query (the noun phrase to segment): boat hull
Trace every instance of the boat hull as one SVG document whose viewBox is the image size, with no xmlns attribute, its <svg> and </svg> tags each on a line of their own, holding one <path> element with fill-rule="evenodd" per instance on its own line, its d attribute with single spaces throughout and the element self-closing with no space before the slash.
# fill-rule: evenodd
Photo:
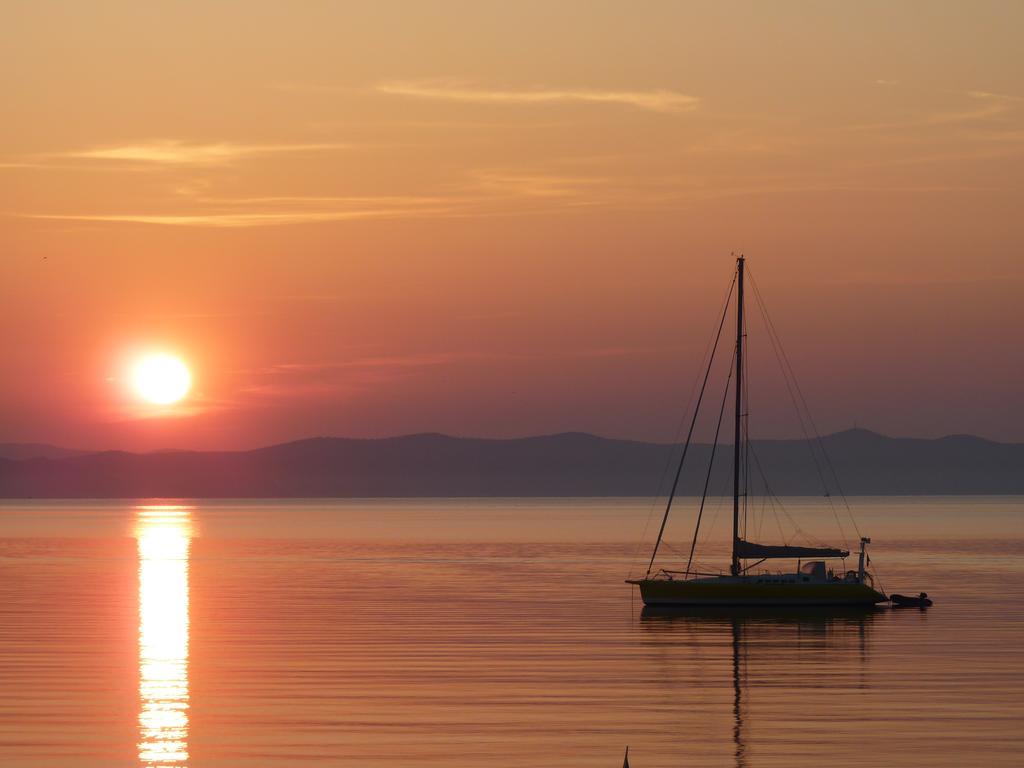
<svg viewBox="0 0 1024 768">
<path fill-rule="evenodd" d="M 864 584 L 843 582 L 815 583 L 760 583 L 725 577 L 720 580 L 686 580 L 644 579 L 631 582 L 639 586 L 644 604 L 650 606 L 868 606 L 886 601 L 884 595 Z"/>
</svg>

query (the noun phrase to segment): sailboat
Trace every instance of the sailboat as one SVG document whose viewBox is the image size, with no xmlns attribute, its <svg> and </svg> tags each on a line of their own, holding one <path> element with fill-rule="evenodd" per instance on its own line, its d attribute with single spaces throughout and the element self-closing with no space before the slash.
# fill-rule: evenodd
<svg viewBox="0 0 1024 768">
<path fill-rule="evenodd" d="M 874 587 L 874 578 L 868 570 L 867 546 L 871 539 L 861 535 L 857 570 L 836 569 L 830 562 L 843 561 L 850 555 L 849 550 L 835 547 L 756 543 L 741 536 L 741 497 L 745 506 L 749 458 L 749 444 L 744 426 L 744 294 L 745 260 L 741 254 L 736 261 L 736 272 L 723 312 L 687 437 L 646 574 L 643 578 L 627 579 L 627 583 L 638 586 L 644 603 L 649 606 L 774 606 L 785 605 L 808 606 L 865 606 L 888 601 L 887 597 Z M 735 355 L 730 373 L 734 388 L 734 419 L 731 559 L 728 572 L 711 573 L 699 571 L 691 567 L 711 474 L 709 467 L 686 570 L 653 569 L 676 493 L 732 295 L 734 287 L 736 295 L 736 330 Z M 756 570 L 763 562 L 776 559 L 796 561 L 796 566 L 788 571 Z M 718 430 L 728 393 L 728 384 L 719 415 Z M 719 435 L 717 430 L 711 457 L 712 466 Z"/>
</svg>

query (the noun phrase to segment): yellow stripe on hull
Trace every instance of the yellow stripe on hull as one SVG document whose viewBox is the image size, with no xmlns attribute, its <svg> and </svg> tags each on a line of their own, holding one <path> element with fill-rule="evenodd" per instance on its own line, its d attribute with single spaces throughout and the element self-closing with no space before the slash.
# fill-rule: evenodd
<svg viewBox="0 0 1024 768">
<path fill-rule="evenodd" d="M 704 580 L 688 580 L 645 579 L 632 582 L 639 585 L 644 604 L 652 606 L 693 605 L 870 605 L 886 601 L 886 596 L 863 584 L 838 582 L 832 583 L 783 583 L 773 584 L 742 582 L 724 578 L 721 582 Z"/>
</svg>

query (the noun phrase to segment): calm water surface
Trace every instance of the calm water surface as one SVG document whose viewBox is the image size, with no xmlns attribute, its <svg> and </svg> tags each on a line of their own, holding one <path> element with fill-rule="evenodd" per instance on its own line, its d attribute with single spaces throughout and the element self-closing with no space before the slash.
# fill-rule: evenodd
<svg viewBox="0 0 1024 768">
<path fill-rule="evenodd" d="M 873 558 L 885 590 L 915 593 L 924 589 L 937 599 L 933 609 L 831 614 L 643 616 L 623 578 L 642 569 L 654 528 L 636 548 L 653 506 L 644 500 L 523 500 L 126 503 L 3 502 L 0 509 L 0 761 L 4 766 L 617 766 L 628 743 L 634 768 L 678 766 L 1017 766 L 1024 757 L 1024 498 L 856 499 L 859 528 L 874 538 Z M 791 500 L 787 505 L 800 526 L 827 536 L 832 512 L 812 500 Z M 668 532 L 668 562 L 687 546 L 694 506 L 685 499 Z M 724 562 L 725 514 L 712 514 L 702 560 L 715 566 Z"/>
</svg>

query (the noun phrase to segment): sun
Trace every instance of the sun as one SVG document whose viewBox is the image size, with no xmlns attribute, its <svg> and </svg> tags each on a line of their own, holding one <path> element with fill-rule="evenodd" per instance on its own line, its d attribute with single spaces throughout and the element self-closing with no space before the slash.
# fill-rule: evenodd
<svg viewBox="0 0 1024 768">
<path fill-rule="evenodd" d="M 158 405 L 167 405 L 180 401 L 190 390 L 192 379 L 188 368 L 181 359 L 168 354 L 158 354 L 145 357 L 138 361 L 133 368 L 132 379 L 136 393 L 145 401 Z"/>
</svg>

